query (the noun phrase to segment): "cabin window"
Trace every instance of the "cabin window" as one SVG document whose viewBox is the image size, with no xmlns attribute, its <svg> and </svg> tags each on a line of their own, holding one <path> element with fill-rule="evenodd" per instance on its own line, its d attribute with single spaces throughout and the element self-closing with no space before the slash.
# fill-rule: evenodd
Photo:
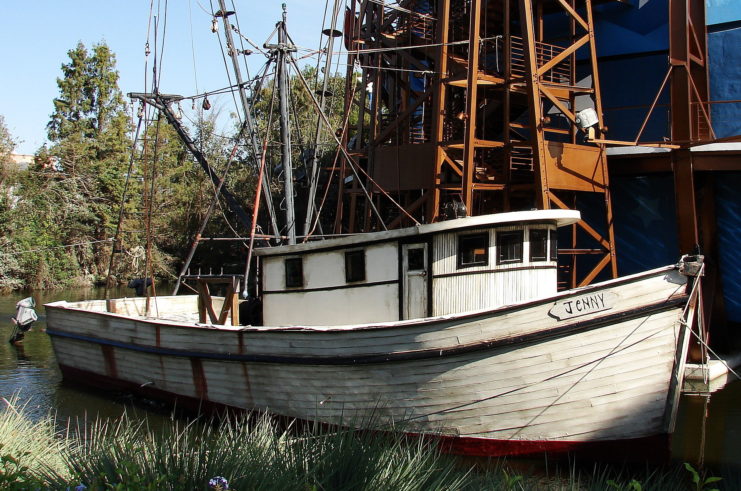
<svg viewBox="0 0 741 491">
<path fill-rule="evenodd" d="M 548 234 L 548 230 L 544 229 L 530 229 L 529 233 L 530 251 L 530 260 L 534 262 L 537 261 L 546 261 L 548 258 L 547 250 Z"/>
<path fill-rule="evenodd" d="M 496 236 L 497 244 L 497 264 L 507 264 L 521 262 L 523 259 L 523 244 L 524 234 L 522 230 L 515 231 L 497 232 Z"/>
<path fill-rule="evenodd" d="M 418 271 L 426 269 L 425 264 L 425 251 L 424 247 L 411 247 L 407 249 L 407 271 Z"/>
<path fill-rule="evenodd" d="M 458 236 L 458 268 L 462 268 L 476 266 L 484 266 L 488 264 L 489 238 L 488 232 L 479 234 Z"/>
<path fill-rule="evenodd" d="M 285 282 L 286 288 L 295 288 L 304 286 L 303 267 L 302 258 L 289 258 L 285 260 Z"/>
<path fill-rule="evenodd" d="M 550 236 L 550 261 L 558 261 L 558 252 L 557 235 L 558 237 L 557 230 L 552 229 L 549 234 Z"/>
<path fill-rule="evenodd" d="M 365 250 L 356 250 L 354 251 L 349 251 L 345 253 L 345 266 L 346 282 L 354 282 L 363 281 L 366 279 L 365 256 Z"/>
</svg>

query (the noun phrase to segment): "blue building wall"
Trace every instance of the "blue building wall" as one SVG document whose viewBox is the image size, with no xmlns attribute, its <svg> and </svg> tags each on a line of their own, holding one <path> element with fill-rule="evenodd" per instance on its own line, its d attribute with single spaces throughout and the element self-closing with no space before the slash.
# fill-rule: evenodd
<svg viewBox="0 0 741 491">
<path fill-rule="evenodd" d="M 668 0 L 633 0 L 631 4 L 609 3 L 596 6 L 594 16 L 600 77 L 606 123 L 609 129 L 608 139 L 633 140 L 636 136 L 652 102 L 668 70 Z M 741 100 L 741 0 L 706 0 L 706 15 L 708 23 L 708 51 L 711 101 Z M 713 126 L 718 138 L 741 134 L 741 104 L 724 104 L 712 105 Z M 669 136 L 669 120 L 668 116 L 669 92 L 667 87 L 663 92 L 641 137 L 641 141 L 659 141 Z M 588 54 L 583 50 L 580 54 L 584 59 Z"/>
<path fill-rule="evenodd" d="M 739 271 L 741 263 L 741 200 L 739 196 L 739 190 L 741 190 L 741 173 L 737 172 L 718 174 L 716 180 L 716 216 L 718 232 L 718 242 L 722 280 L 726 312 L 729 319 L 741 323 L 741 271 Z"/>
<path fill-rule="evenodd" d="M 635 139 L 668 70 L 668 0 L 634 0 L 632 5 L 614 2 L 602 4 L 595 8 L 594 18 L 602 98 L 609 139 L 631 141 Z M 642 141 L 659 141 L 668 134 L 668 116 L 669 92 L 665 90 L 658 102 L 641 137 Z"/>
<path fill-rule="evenodd" d="M 599 69 L 605 119 L 610 139 L 633 141 L 668 69 L 668 0 L 634 0 L 632 4 L 604 4 L 595 9 L 595 33 L 600 61 Z M 673 182 L 671 174 L 646 176 L 612 177 L 611 184 L 619 274 L 629 274 L 675 262 L 678 254 Z M 706 0 L 708 28 L 708 48 L 710 95 L 712 101 L 741 100 L 741 0 Z M 716 173 L 715 205 L 718 235 L 719 256 L 727 318 L 741 324 L 741 213 L 741 172 Z M 724 103 L 712 105 L 713 125 L 717 138 L 741 134 L 741 103 Z M 665 89 L 642 137 L 642 141 L 657 141 L 669 136 L 669 91 Z"/>
<path fill-rule="evenodd" d="M 615 224 L 616 248 L 618 255 L 618 267 L 621 275 L 637 273 L 649 269 L 675 263 L 678 259 L 677 234 L 673 178 L 671 174 L 654 174 L 646 176 L 620 176 L 611 179 L 611 198 L 616 205 L 613 210 Z"/>
<path fill-rule="evenodd" d="M 741 100 L 741 20 L 708 27 L 708 51 L 710 78 L 710 93 L 712 101 L 726 101 Z M 721 138 L 741 134 L 741 103 L 717 103 L 712 105 L 712 113 L 713 127 L 717 137 Z"/>
</svg>

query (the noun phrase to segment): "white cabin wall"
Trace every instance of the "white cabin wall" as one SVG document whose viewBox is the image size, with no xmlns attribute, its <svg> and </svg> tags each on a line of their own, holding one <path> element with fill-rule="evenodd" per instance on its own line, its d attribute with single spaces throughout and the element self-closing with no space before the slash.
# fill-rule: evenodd
<svg viewBox="0 0 741 491">
<path fill-rule="evenodd" d="M 398 284 L 388 284 L 370 287 L 341 289 L 315 292 L 303 292 L 265 295 L 263 302 L 263 323 L 269 326 L 330 326 L 390 321 L 398 320 Z"/>
<path fill-rule="evenodd" d="M 268 325 L 284 326 L 289 325 L 338 325 L 399 320 L 398 257 L 397 242 L 312 253 L 303 255 L 304 288 L 286 290 L 284 259 L 297 256 L 264 257 L 262 266 L 263 282 L 263 324 Z M 366 265 L 366 280 L 347 284 L 345 276 L 345 251 L 365 249 Z M 386 283 L 372 286 L 365 286 L 374 283 Z"/>
<path fill-rule="evenodd" d="M 523 254 L 523 261 L 515 264 L 496 265 L 496 231 L 522 230 L 523 226 L 511 226 L 489 230 L 489 260 L 487 265 L 469 267 L 457 269 L 458 236 L 488 232 L 484 229 L 436 235 L 433 240 L 433 316 L 483 309 L 490 309 L 522 301 L 549 296 L 557 293 L 557 263 L 553 261 L 530 261 L 529 231 L 527 227 L 524 235 Z M 547 228 L 540 225 L 534 228 Z"/>
</svg>

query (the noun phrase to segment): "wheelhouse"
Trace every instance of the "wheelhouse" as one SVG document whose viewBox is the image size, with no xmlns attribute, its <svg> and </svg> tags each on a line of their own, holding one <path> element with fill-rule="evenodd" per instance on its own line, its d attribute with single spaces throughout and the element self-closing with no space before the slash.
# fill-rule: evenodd
<svg viewBox="0 0 741 491">
<path fill-rule="evenodd" d="M 334 325 L 397 321 L 493 308 L 556 294 L 557 280 L 557 227 L 577 222 L 580 213 L 567 210 L 542 210 L 463 218 L 409 228 L 257 250 L 260 263 L 259 287 L 263 305 L 264 325 Z"/>
</svg>

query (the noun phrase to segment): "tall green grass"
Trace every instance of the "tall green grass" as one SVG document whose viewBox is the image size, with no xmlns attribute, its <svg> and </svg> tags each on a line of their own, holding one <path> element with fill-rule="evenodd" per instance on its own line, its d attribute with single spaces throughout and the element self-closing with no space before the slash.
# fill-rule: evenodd
<svg viewBox="0 0 741 491">
<path fill-rule="evenodd" d="M 19 404 L 16 396 L 9 399 L 0 396 L 0 457 L 2 461 L 0 468 L 0 490 L 4 484 L 2 477 L 14 472 L 24 469 L 23 473 L 27 476 L 53 475 L 63 478 L 70 477 L 66 463 L 65 456 L 70 454 L 71 448 L 71 440 L 58 436 L 53 417 L 34 422 L 26 414 L 25 405 Z"/>
<path fill-rule="evenodd" d="M 598 466 L 591 468 L 563 467 L 554 473 L 516 471 L 504 461 L 463 461 L 441 453 L 433 443 L 404 436 L 402 432 L 376 433 L 321 427 L 284 429 L 265 416 L 250 420 L 223 420 L 217 423 L 173 419 L 170 425 L 153 431 L 141 420 L 133 421 L 128 418 L 71 425 L 61 432 L 57 431 L 53 417 L 33 424 L 24 414 L 24 407 L 4 399 L 0 412 L 0 489 L 72 489 L 83 484 L 86 489 L 151 490 L 210 490 L 209 481 L 217 476 L 224 477 L 231 490 L 289 490 L 312 491 L 335 490 L 518 490 L 541 489 L 551 490 L 656 489 L 699 489 L 684 468 L 629 470 Z M 712 485 L 722 488 L 723 480 Z"/>
</svg>

